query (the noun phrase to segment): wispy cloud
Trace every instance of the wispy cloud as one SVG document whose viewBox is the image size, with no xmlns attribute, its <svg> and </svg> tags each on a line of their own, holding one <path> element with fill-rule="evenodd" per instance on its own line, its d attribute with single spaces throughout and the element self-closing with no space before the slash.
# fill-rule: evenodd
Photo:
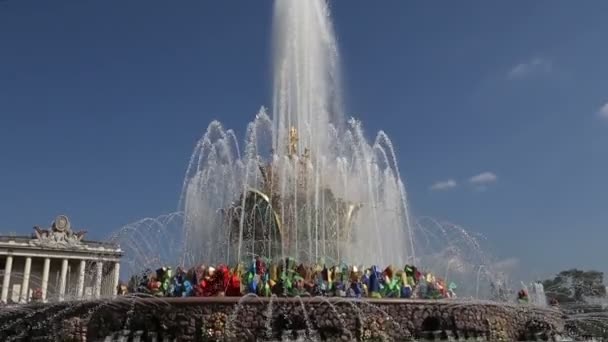
<svg viewBox="0 0 608 342">
<path fill-rule="evenodd" d="M 443 181 L 439 181 L 433 184 L 430 188 L 430 190 L 435 191 L 443 191 L 451 189 L 457 187 L 457 182 L 452 179 L 448 179 L 450 180 Z"/>
<path fill-rule="evenodd" d="M 481 185 L 485 185 L 496 182 L 498 179 L 497 175 L 492 172 L 485 172 L 472 176 L 469 180 L 470 184 Z"/>
<path fill-rule="evenodd" d="M 599 117 L 604 119 L 608 120 L 608 103 L 606 103 L 599 109 L 598 113 Z"/>
<path fill-rule="evenodd" d="M 533 58 L 532 60 L 522 63 L 518 64 L 511 68 L 507 75 L 507 79 L 512 80 L 524 79 L 531 76 L 550 73 L 552 70 L 552 64 L 549 60 L 541 58 Z"/>
<path fill-rule="evenodd" d="M 498 179 L 498 177 L 495 173 L 487 171 L 473 176 L 468 179 L 468 182 L 474 186 L 475 190 L 480 191 L 484 191 L 490 184 L 496 182 Z M 429 190 L 434 191 L 446 191 L 451 190 L 459 186 L 459 182 L 451 178 L 449 179 L 436 182 L 429 187 Z"/>
</svg>

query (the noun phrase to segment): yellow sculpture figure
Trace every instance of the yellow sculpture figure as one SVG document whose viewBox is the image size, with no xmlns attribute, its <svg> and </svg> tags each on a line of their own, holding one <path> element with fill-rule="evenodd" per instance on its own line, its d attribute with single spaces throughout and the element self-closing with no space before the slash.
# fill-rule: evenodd
<svg viewBox="0 0 608 342">
<path fill-rule="evenodd" d="M 289 140 L 288 153 L 290 157 L 295 155 L 297 154 L 297 150 L 298 136 L 297 131 L 295 127 L 291 127 L 289 133 Z"/>
</svg>

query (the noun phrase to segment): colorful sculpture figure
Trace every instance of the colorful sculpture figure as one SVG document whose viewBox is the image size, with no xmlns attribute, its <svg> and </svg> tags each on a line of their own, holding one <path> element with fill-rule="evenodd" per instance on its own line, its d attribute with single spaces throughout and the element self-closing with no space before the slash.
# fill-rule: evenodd
<svg viewBox="0 0 608 342">
<path fill-rule="evenodd" d="M 301 296 L 306 294 L 306 292 L 304 284 L 304 278 L 299 275 L 295 275 L 293 278 L 294 282 L 294 285 L 291 291 L 291 295 L 294 296 Z"/>
<path fill-rule="evenodd" d="M 261 294 L 264 297 L 270 297 L 272 293 L 271 290 L 272 283 L 275 283 L 270 280 L 270 276 L 268 272 L 266 272 L 263 277 L 262 281 Z"/>
<path fill-rule="evenodd" d="M 411 291 L 411 295 L 412 297 L 415 293 L 415 288 L 417 284 L 417 279 L 416 275 L 417 271 L 416 267 L 410 265 L 406 265 L 404 268 L 405 277 L 408 285 L 410 286 Z"/>
<path fill-rule="evenodd" d="M 125 283 L 121 282 L 119 282 L 119 283 L 117 286 L 117 295 L 122 296 L 127 295 L 128 293 L 128 287 Z"/>
<path fill-rule="evenodd" d="M 37 288 L 33 291 L 31 299 L 33 303 L 34 302 L 41 302 L 42 300 L 42 290 L 41 288 Z"/>
<path fill-rule="evenodd" d="M 137 293 L 147 293 L 156 296 L 186 297 L 191 296 L 240 296 L 247 293 L 268 297 L 274 294 L 278 296 L 332 296 L 358 298 L 362 297 L 381 298 L 424 298 L 428 299 L 455 298 L 456 285 L 435 277 L 432 273 L 424 273 L 413 266 L 407 265 L 401 270 L 394 271 L 393 267 L 389 266 L 382 271 L 376 266 L 366 268 L 350 267 L 344 264 L 330 267 L 322 263 L 313 266 L 299 265 L 290 257 L 278 263 L 270 263 L 262 257 L 256 257 L 247 265 L 238 264 L 233 270 L 224 265 L 218 265 L 217 268 L 201 265 L 186 271 L 179 267 L 173 273 L 171 267 L 162 267 L 153 272 L 147 271 L 141 278 L 133 277 L 129 283 L 129 287 L 118 287 L 118 293 L 123 295 L 130 291 Z M 528 294 L 523 290 L 518 293 L 518 300 L 523 303 L 528 301 Z"/>
<path fill-rule="evenodd" d="M 175 297 L 183 297 L 192 296 L 193 290 L 192 284 L 190 280 L 192 276 L 187 274 L 179 267 L 176 269 L 176 273 L 173 279 L 171 291 L 171 295 Z"/>
<path fill-rule="evenodd" d="M 528 303 L 529 300 L 527 291 L 525 289 L 521 289 L 518 293 L 518 302 L 524 304 L 524 303 Z"/>
<path fill-rule="evenodd" d="M 411 298 L 412 294 L 412 288 L 409 282 L 407 274 L 405 271 L 400 271 L 397 273 L 397 277 L 399 280 L 399 297 L 402 298 Z"/>
<path fill-rule="evenodd" d="M 256 271 L 256 264 L 257 264 L 256 260 L 252 260 L 252 262 L 250 263 L 244 280 L 246 288 L 246 292 L 252 294 L 257 294 L 257 288 L 259 281 L 259 277 Z"/>
<path fill-rule="evenodd" d="M 427 299 L 428 291 L 428 284 L 426 281 L 425 277 L 420 277 L 417 283 L 416 290 L 416 298 Z"/>
<path fill-rule="evenodd" d="M 333 295 L 337 297 L 346 297 L 346 288 L 345 279 L 346 273 L 340 266 L 336 266 L 332 268 L 333 281 L 331 285 L 330 289 Z"/>
<path fill-rule="evenodd" d="M 395 275 L 392 266 L 388 266 L 383 273 L 383 279 L 384 287 L 383 296 L 389 298 L 400 298 L 400 292 L 399 279 Z"/>
<path fill-rule="evenodd" d="M 156 275 L 153 275 L 149 277 L 149 281 L 147 286 L 148 292 L 155 296 L 162 296 L 164 295 L 162 291 L 162 282 L 157 279 Z"/>
<path fill-rule="evenodd" d="M 242 278 L 241 266 L 237 265 L 229 274 L 229 282 L 227 287 L 225 291 L 226 296 L 236 297 L 242 295 L 241 276 Z"/>
<path fill-rule="evenodd" d="M 408 284 L 406 284 L 401 287 L 400 297 L 406 299 L 408 299 L 412 297 L 413 292 L 412 287 Z"/>
<path fill-rule="evenodd" d="M 369 296 L 373 298 L 381 298 L 381 290 L 382 290 L 380 282 L 381 278 L 381 275 L 376 266 L 372 266 L 369 277 L 369 284 L 368 286 Z"/>
<path fill-rule="evenodd" d="M 361 282 L 361 275 L 356 266 L 353 266 L 350 270 L 349 283 L 349 287 L 347 293 L 347 297 L 361 298 L 363 291 L 363 285 Z"/>
<path fill-rule="evenodd" d="M 213 290 L 212 295 L 215 296 L 226 296 L 226 291 L 229 285 L 230 281 L 230 274 L 229 270 L 227 266 L 222 264 L 218 266 L 216 270 L 215 275 L 213 279 L 213 287 L 212 285 Z"/>
<path fill-rule="evenodd" d="M 177 267 L 175 274 L 172 278 L 169 295 L 175 297 L 181 297 L 184 291 L 183 286 L 185 275 L 182 270 L 181 267 Z"/>
<path fill-rule="evenodd" d="M 266 274 L 268 272 L 267 267 L 267 261 L 260 257 L 257 257 L 255 262 L 256 264 L 256 268 L 257 274 L 262 275 Z"/>
<path fill-rule="evenodd" d="M 160 282 L 160 286 L 157 287 L 158 284 L 153 284 L 155 291 L 160 293 L 160 295 L 165 296 L 171 295 L 172 291 L 171 287 L 172 285 L 172 271 L 170 267 L 163 267 L 156 270 L 156 275 L 155 277 L 157 282 Z"/>
<path fill-rule="evenodd" d="M 195 290 L 197 296 L 202 296 L 206 297 L 212 295 L 211 283 L 213 278 L 215 274 L 215 268 L 209 267 L 201 266 L 202 273 L 202 277 L 198 279 L 198 283 Z"/>
<path fill-rule="evenodd" d="M 150 276 L 152 272 L 150 269 L 147 269 L 139 275 L 134 276 L 129 282 L 130 288 L 133 292 L 141 293 L 145 293 L 149 294 L 150 292 L 149 288 L 150 280 Z"/>
<path fill-rule="evenodd" d="M 447 298 L 450 298 L 455 299 L 456 297 L 455 288 L 456 290 L 457 286 L 455 283 L 451 282 L 448 287 L 447 296 Z"/>
</svg>

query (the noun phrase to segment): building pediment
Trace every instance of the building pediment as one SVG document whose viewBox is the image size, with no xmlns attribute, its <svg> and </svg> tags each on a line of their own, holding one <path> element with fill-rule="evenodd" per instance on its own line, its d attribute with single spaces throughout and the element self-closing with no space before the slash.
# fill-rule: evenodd
<svg viewBox="0 0 608 342">
<path fill-rule="evenodd" d="M 86 245 L 81 242 L 87 232 L 83 230 L 75 233 L 71 228 L 70 222 L 67 216 L 63 215 L 59 215 L 48 229 L 44 229 L 37 226 L 34 227 L 34 237 L 29 243 L 34 246 L 58 248 L 86 248 Z"/>
</svg>

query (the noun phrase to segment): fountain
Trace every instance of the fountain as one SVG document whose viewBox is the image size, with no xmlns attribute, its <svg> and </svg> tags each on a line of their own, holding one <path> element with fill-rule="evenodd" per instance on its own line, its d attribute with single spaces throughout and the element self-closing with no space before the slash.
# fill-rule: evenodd
<svg viewBox="0 0 608 342">
<path fill-rule="evenodd" d="M 345 122 L 340 97 L 340 74 L 336 43 L 326 4 L 322 1 L 276 1 L 275 5 L 274 40 L 275 49 L 274 94 L 271 119 L 263 107 L 247 127 L 244 147 L 240 147 L 233 131 L 224 129 L 219 122 L 212 122 L 196 147 L 189 164 L 184 182 L 181 204 L 185 216 L 186 260 L 233 263 L 249 259 L 252 254 L 273 258 L 289 256 L 312 264 L 322 258 L 353 263 L 377 262 L 383 264 L 396 263 L 403 264 L 415 257 L 406 193 L 399 171 L 391 141 L 384 132 L 379 132 L 373 144 L 366 141 L 360 122 L 353 119 Z"/>
<path fill-rule="evenodd" d="M 144 280 L 145 291 L 110 298 L 19 306 L 0 313 L 0 337 L 8 341 L 40 339 L 128 341 L 291 340 L 408 340 L 414 338 L 450 339 L 457 338 L 513 339 L 543 336 L 550 337 L 561 330 L 560 314 L 555 310 L 492 302 L 457 300 L 429 300 L 431 291 L 447 299 L 447 278 L 470 264 L 478 275 L 486 261 L 476 239 L 456 226 L 449 228 L 431 219 L 437 230 L 424 230 L 425 244 L 414 243 L 414 235 L 422 225 L 410 217 L 406 189 L 401 177 L 393 145 L 385 132 L 379 132 L 373 142 L 367 142 L 361 123 L 354 119 L 346 120 L 342 105 L 338 49 L 326 2 L 322 0 L 274 1 L 274 92 L 270 116 L 264 107 L 248 125 L 242 147 L 235 133 L 213 120 L 196 146 L 186 170 L 178 212 L 152 219 L 148 218 L 129 225 L 114 234 L 111 240 L 120 242 L 126 257 L 122 270 L 130 275 L 167 265 L 187 268 L 205 264 L 250 265 L 252 270 L 201 267 L 201 277 L 179 272 L 173 278 L 169 269 L 160 268 L 154 278 Z M 265 269 L 274 263 L 284 267 L 280 282 L 297 282 L 292 298 L 258 288 L 243 290 L 240 283 L 245 273 L 261 287 L 277 280 Z M 445 268 L 444 282 L 410 267 L 394 272 L 389 266 L 383 273 L 372 266 L 367 285 L 357 288 L 368 275 L 355 265 L 409 265 L 425 263 Z M 341 288 L 301 291 L 308 284 L 306 265 L 348 265 L 319 271 L 325 285 L 350 283 L 351 289 Z M 183 279 L 196 279 L 200 296 L 193 296 L 184 284 Z M 168 291 L 169 282 L 179 278 L 181 292 Z M 447 248 L 437 250 L 431 241 L 448 240 Z M 429 253 L 425 259 L 414 247 L 423 245 Z M 394 279 L 398 291 L 387 291 Z M 132 289 L 142 279 L 133 278 Z M 364 286 L 369 296 L 360 295 Z M 301 263 L 297 270 L 291 260 Z M 419 281 L 424 287 L 413 288 Z"/>
</svg>

